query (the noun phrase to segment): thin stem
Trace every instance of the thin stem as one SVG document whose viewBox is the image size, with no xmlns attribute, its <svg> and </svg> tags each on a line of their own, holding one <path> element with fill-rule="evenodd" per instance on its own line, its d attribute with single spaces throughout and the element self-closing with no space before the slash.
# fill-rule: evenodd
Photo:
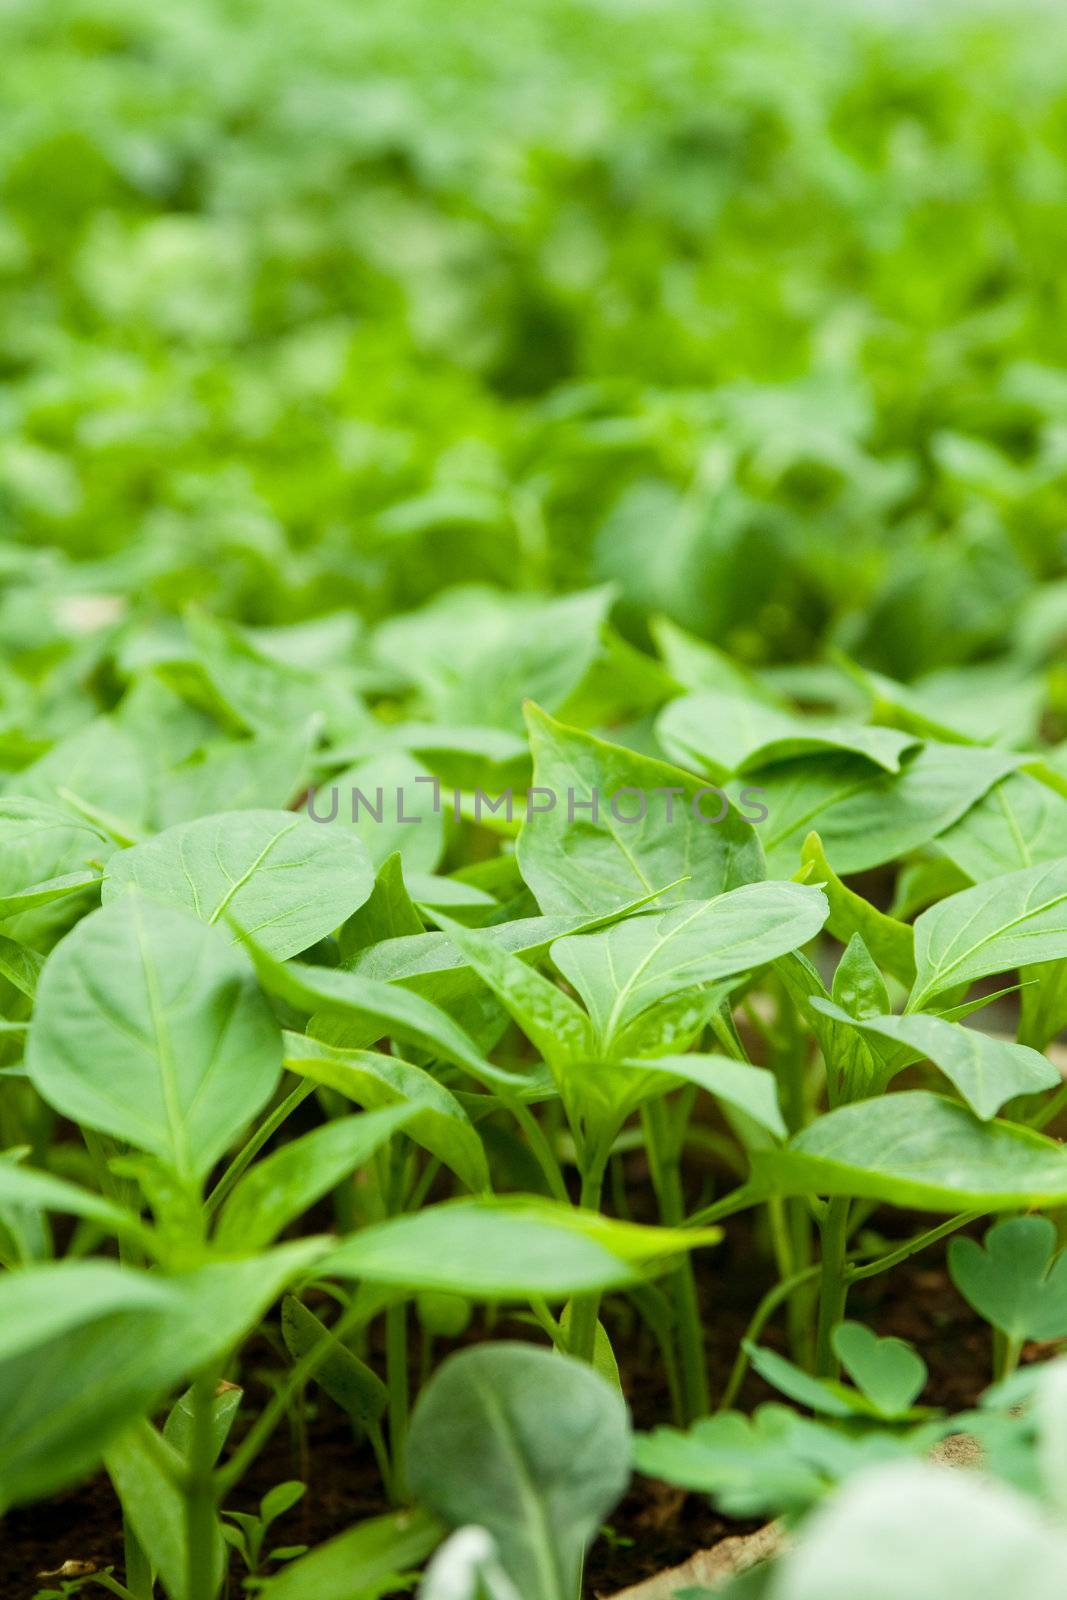
<svg viewBox="0 0 1067 1600">
<path fill-rule="evenodd" d="M 532 1313 L 556 1349 L 565 1353 L 567 1348 L 567 1341 L 560 1324 L 552 1314 L 546 1302 L 539 1296 L 531 1297 L 530 1304 Z"/>
<path fill-rule="evenodd" d="M 1004 1333 L 998 1328 L 993 1328 L 993 1374 L 994 1382 L 1001 1382 L 1012 1375 L 1018 1366 L 1024 1340 L 1013 1338 Z"/>
<path fill-rule="evenodd" d="M 208 1216 L 212 1215 L 226 1198 L 253 1159 L 282 1124 L 301 1103 L 311 1095 L 318 1086 L 310 1079 L 300 1083 L 262 1122 L 229 1165 L 205 1202 L 205 1211 Z"/>
<path fill-rule="evenodd" d="M 431 1159 L 427 1163 L 405 1202 L 405 1209 L 411 1211 L 418 1211 L 424 1204 L 431 1188 L 441 1168 L 441 1163 L 435 1159 Z"/>
<path fill-rule="evenodd" d="M 822 1269 L 813 1265 L 776 1284 L 763 1296 L 746 1330 L 744 1344 L 754 1343 L 759 1337 L 770 1318 L 782 1303 L 791 1298 L 795 1291 L 813 1280 Z M 742 1345 L 736 1358 L 718 1408 L 719 1411 L 729 1409 L 736 1398 L 749 1364 L 749 1355 Z"/>
<path fill-rule="evenodd" d="M 381 1427 L 377 1421 L 368 1421 L 366 1425 L 366 1434 L 372 1448 L 389 1503 L 395 1504 L 399 1503 L 394 1482 L 392 1469 Z"/>
<path fill-rule="evenodd" d="M 101 1572 L 89 1575 L 87 1581 L 100 1586 L 121 1600 L 141 1600 L 132 1591 L 109 1574 Z"/>
<path fill-rule="evenodd" d="M 815 1370 L 817 1375 L 835 1377 L 838 1369 L 831 1341 L 833 1329 L 844 1315 L 847 1295 L 846 1256 L 850 1202 L 848 1198 L 837 1197 L 830 1200 L 821 1227 L 822 1255 L 818 1322 L 816 1340 Z"/>
<path fill-rule="evenodd" d="M 571 1355 L 592 1364 L 594 1355 L 601 1296 L 599 1292 L 575 1296 L 571 1304 L 569 1343 Z M 603 1177 L 606 1161 L 606 1154 L 604 1159 L 595 1159 L 590 1167 L 583 1173 L 580 1200 L 581 1209 L 599 1210 Z"/>
<path fill-rule="evenodd" d="M 692 1259 L 687 1255 L 670 1279 L 674 1302 L 683 1412 L 687 1422 L 706 1414 L 710 1407 L 706 1351 Z M 661 1098 L 646 1104 L 642 1111 L 653 1182 L 658 1197 L 661 1222 L 674 1228 L 682 1222 L 684 1208 L 679 1153 L 681 1142 L 670 1126 L 667 1106 Z"/>
<path fill-rule="evenodd" d="M 797 1270 L 794 1255 L 794 1242 L 790 1232 L 784 1202 L 781 1197 L 773 1196 L 767 1201 L 767 1213 L 774 1253 L 780 1278 L 784 1279 L 794 1276 Z"/>
<path fill-rule="evenodd" d="M 354 1302 L 341 1315 L 325 1339 L 318 1340 L 293 1366 L 286 1381 L 277 1388 L 242 1442 L 228 1462 L 215 1475 L 217 1500 L 226 1497 L 244 1476 L 279 1424 L 294 1396 L 345 1337 L 366 1320 L 366 1311 Z"/>
<path fill-rule="evenodd" d="M 410 1397 L 409 1388 L 407 1339 L 407 1308 L 405 1302 L 388 1307 L 386 1314 L 386 1356 L 388 1399 L 389 1445 L 391 1464 L 391 1485 L 394 1496 L 399 1504 L 405 1496 L 405 1455 Z"/>
<path fill-rule="evenodd" d="M 1028 1121 L 1029 1126 L 1037 1130 L 1042 1130 L 1052 1122 L 1067 1105 L 1067 1083 L 1065 1083 L 1056 1092 Z"/>
<path fill-rule="evenodd" d="M 935 1227 L 915 1236 L 893 1251 L 861 1266 L 850 1265 L 845 1268 L 846 1284 L 878 1276 L 909 1257 L 985 1214 L 979 1211 L 960 1214 Z"/>
<path fill-rule="evenodd" d="M 91 1128 L 82 1127 L 82 1135 L 101 1194 L 116 1204 L 128 1210 L 121 1185 L 109 1166 L 107 1148 L 101 1135 Z M 141 1242 L 141 1237 L 147 1238 L 147 1232 L 143 1229 L 139 1218 L 131 1212 L 131 1223 L 129 1232 L 116 1234 L 120 1263 L 129 1266 L 142 1266 L 146 1258 L 146 1251 Z"/>
<path fill-rule="evenodd" d="M 569 1205 L 571 1201 L 560 1165 L 537 1119 L 525 1104 L 516 1099 L 508 1099 L 508 1107 L 525 1133 L 531 1150 L 545 1178 L 552 1196 L 563 1204 Z"/>
<path fill-rule="evenodd" d="M 192 1419 L 189 1453 L 189 1478 L 185 1501 L 186 1525 L 186 1600 L 214 1600 L 219 1575 L 216 1567 L 217 1529 L 215 1486 L 213 1471 L 215 1452 L 213 1425 L 213 1403 L 217 1385 L 215 1373 L 202 1373 L 194 1382 L 191 1401 Z"/>
<path fill-rule="evenodd" d="M 708 1206 L 690 1215 L 685 1221 L 685 1227 L 695 1227 L 709 1225 L 760 1203 L 766 1196 L 753 1184 L 743 1184 L 725 1196 Z"/>
</svg>

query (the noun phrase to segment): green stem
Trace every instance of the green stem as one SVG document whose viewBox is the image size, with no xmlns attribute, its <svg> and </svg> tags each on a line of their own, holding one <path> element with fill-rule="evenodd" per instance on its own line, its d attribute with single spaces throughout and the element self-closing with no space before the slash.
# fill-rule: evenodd
<svg viewBox="0 0 1067 1600">
<path fill-rule="evenodd" d="M 386 1379 L 388 1391 L 388 1411 L 392 1490 L 397 1503 L 402 1503 L 406 1493 L 405 1480 L 406 1436 L 410 1403 L 407 1338 L 407 1308 L 404 1302 L 389 1307 L 386 1313 Z"/>
<path fill-rule="evenodd" d="M 366 1426 L 366 1434 L 372 1448 L 387 1497 L 391 1504 L 399 1504 L 392 1467 L 379 1422 L 369 1420 Z"/>
<path fill-rule="evenodd" d="M 738 1212 L 759 1204 L 766 1196 L 753 1184 L 742 1184 L 724 1197 L 692 1214 L 685 1221 L 685 1226 L 690 1227 L 704 1226 L 715 1223 Z"/>
<path fill-rule="evenodd" d="M 574 1296 L 571 1306 L 569 1334 L 569 1347 L 572 1355 L 589 1363 L 593 1361 L 601 1297 L 600 1292 Z M 596 1157 L 583 1173 L 579 1205 L 582 1209 L 599 1210 L 606 1155 L 601 1159 Z"/>
<path fill-rule="evenodd" d="M 508 1099 L 508 1107 L 525 1133 L 531 1150 L 545 1178 L 552 1196 L 566 1206 L 571 1203 L 560 1165 L 536 1117 L 521 1101 Z"/>
<path fill-rule="evenodd" d="M 532 1313 L 549 1338 L 554 1348 L 566 1354 L 567 1342 L 560 1324 L 552 1314 L 546 1302 L 540 1297 L 531 1297 L 530 1304 Z"/>
<path fill-rule="evenodd" d="M 958 1215 L 935 1227 L 915 1236 L 897 1249 L 861 1266 L 851 1265 L 846 1267 L 845 1276 L 847 1284 L 878 1276 L 909 1257 L 980 1217 L 983 1212 L 970 1212 Z"/>
<path fill-rule="evenodd" d="M 263 1121 L 235 1157 L 213 1189 L 205 1204 L 205 1209 L 208 1216 L 213 1214 L 233 1188 L 253 1159 L 282 1124 L 301 1103 L 311 1095 L 318 1086 L 310 1079 L 300 1083 Z"/>
<path fill-rule="evenodd" d="M 692 1259 L 687 1255 L 670 1280 L 674 1303 L 683 1413 L 687 1423 L 707 1414 L 710 1404 L 706 1351 Z M 665 1226 L 676 1227 L 683 1221 L 684 1209 L 680 1162 L 681 1141 L 671 1127 L 668 1108 L 661 1098 L 644 1106 L 642 1114 L 654 1186 L 657 1193 L 661 1221 Z"/>
<path fill-rule="evenodd" d="M 997 1328 L 993 1328 L 993 1374 L 994 1382 L 1001 1382 L 1013 1374 L 1018 1366 L 1024 1340 L 1010 1337 Z"/>
<path fill-rule="evenodd" d="M 719 1411 L 729 1409 L 735 1400 L 749 1365 L 749 1357 L 744 1345 L 756 1342 L 770 1318 L 783 1302 L 791 1299 L 796 1290 L 811 1282 L 820 1272 L 820 1267 L 813 1265 L 776 1284 L 763 1296 L 747 1328 L 743 1343 L 736 1358 L 718 1408 Z"/>
<path fill-rule="evenodd" d="M 1033 1116 L 1028 1119 L 1029 1126 L 1038 1130 L 1043 1129 L 1057 1117 L 1067 1104 L 1067 1083 L 1064 1083 L 1051 1097 Z"/>
<path fill-rule="evenodd" d="M 822 1255 L 818 1320 L 816 1340 L 815 1371 L 818 1376 L 835 1377 L 839 1371 L 831 1340 L 833 1328 L 844 1316 L 847 1294 L 846 1254 L 850 1201 L 846 1198 L 830 1198 L 821 1227 Z"/>
<path fill-rule="evenodd" d="M 217 1528 L 215 1485 L 213 1470 L 215 1455 L 213 1424 L 213 1406 L 216 1384 L 215 1373 L 203 1373 L 194 1382 L 191 1401 L 192 1411 L 188 1484 L 185 1501 L 186 1519 L 186 1600 L 215 1600 L 218 1574 L 216 1566 Z"/>
<path fill-rule="evenodd" d="M 360 1305 L 352 1304 L 339 1318 L 326 1339 L 320 1339 L 294 1364 L 285 1383 L 279 1385 L 232 1457 L 215 1475 L 217 1501 L 227 1497 L 249 1469 L 285 1415 L 296 1393 L 303 1387 L 342 1340 L 366 1320 L 366 1313 Z"/>
<path fill-rule="evenodd" d="M 88 1577 L 87 1581 L 103 1588 L 121 1600 L 140 1600 L 139 1596 L 135 1595 L 130 1589 L 106 1573 L 94 1573 Z"/>
</svg>

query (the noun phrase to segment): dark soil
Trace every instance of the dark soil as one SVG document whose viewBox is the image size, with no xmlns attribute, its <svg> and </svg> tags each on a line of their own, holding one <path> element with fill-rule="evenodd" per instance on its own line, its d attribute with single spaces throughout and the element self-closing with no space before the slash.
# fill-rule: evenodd
<svg viewBox="0 0 1067 1600">
<path fill-rule="evenodd" d="M 969 1407 L 990 1380 L 990 1333 L 955 1293 L 944 1270 L 943 1245 L 898 1266 L 892 1273 L 854 1286 L 848 1312 L 881 1332 L 907 1338 L 918 1346 L 931 1371 L 924 1402 L 954 1411 Z M 267 1547 L 296 1543 L 316 1544 L 385 1506 L 370 1451 L 354 1446 L 346 1419 L 326 1400 L 309 1408 L 306 1451 L 283 1424 L 233 1500 L 234 1509 L 254 1509 L 260 1494 L 277 1483 L 297 1477 L 309 1484 L 306 1498 L 273 1527 Z M 587 1595 L 603 1596 L 677 1563 L 726 1536 L 748 1531 L 757 1524 L 732 1522 L 713 1511 L 702 1499 L 638 1477 L 588 1561 Z M 10 1513 L 4 1526 L 0 1600 L 31 1600 L 38 1588 L 59 1587 L 37 1577 L 71 1559 L 112 1566 L 122 1575 L 121 1518 L 107 1479 L 101 1477 L 47 1502 Z M 767 1262 L 755 1245 L 747 1217 L 729 1222 L 723 1245 L 699 1258 L 713 1387 L 721 1389 L 753 1308 L 770 1279 Z M 623 1378 L 637 1427 L 644 1428 L 669 1419 L 669 1403 L 654 1347 L 642 1348 L 640 1333 L 622 1322 L 612 1324 L 613 1305 L 607 1314 L 621 1350 L 635 1349 Z M 930 1219 L 889 1212 L 883 1222 L 901 1238 L 930 1224 Z M 760 1380 L 749 1374 L 738 1404 L 745 1410 L 772 1395 Z M 267 1394 L 260 1381 L 246 1376 L 249 1421 Z M 249 1368 L 276 1364 L 266 1343 L 250 1352 Z M 497 1320 L 495 1336 L 532 1336 L 524 1325 Z M 765 1342 L 783 1346 L 780 1322 L 766 1329 Z M 235 1558 L 231 1593 L 240 1594 L 242 1570 Z"/>
</svg>

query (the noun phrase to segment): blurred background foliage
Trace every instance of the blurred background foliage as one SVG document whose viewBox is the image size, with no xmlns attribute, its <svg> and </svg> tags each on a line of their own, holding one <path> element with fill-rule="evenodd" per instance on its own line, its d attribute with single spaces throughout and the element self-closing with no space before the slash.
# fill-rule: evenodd
<svg viewBox="0 0 1067 1600">
<path fill-rule="evenodd" d="M 1052 661 L 1067 632 L 1067 31 L 1059 4 L 811 5 L 715 0 L 251 0 L 2 0 L 0 139 L 0 644 L 21 675 L 57 658 L 110 596 L 127 596 L 158 623 L 190 603 L 262 627 L 352 607 L 371 623 L 466 581 L 541 593 L 615 582 L 622 629 L 640 644 L 656 612 L 754 665 L 806 661 L 835 644 L 875 669 L 909 680 L 993 657 L 1029 670 Z"/>
</svg>

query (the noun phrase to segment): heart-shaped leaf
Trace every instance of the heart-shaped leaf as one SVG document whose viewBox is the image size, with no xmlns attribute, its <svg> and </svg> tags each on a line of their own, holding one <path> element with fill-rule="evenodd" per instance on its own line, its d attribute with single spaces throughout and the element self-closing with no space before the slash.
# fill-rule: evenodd
<svg viewBox="0 0 1067 1600">
<path fill-rule="evenodd" d="M 925 1363 L 909 1344 L 895 1337 L 880 1338 L 864 1325 L 853 1321 L 844 1321 L 834 1328 L 832 1338 L 833 1348 L 846 1372 L 877 1409 L 888 1417 L 900 1416 L 907 1412 L 923 1389 L 928 1375 Z"/>
<path fill-rule="evenodd" d="M 962 1236 L 951 1241 L 948 1257 L 950 1275 L 957 1289 L 979 1314 L 1013 1340 L 1067 1338 L 1067 1251 L 1057 1251 L 1057 1232 L 1051 1219 L 1034 1216 L 1006 1219 L 989 1228 L 983 1245 Z"/>
</svg>

